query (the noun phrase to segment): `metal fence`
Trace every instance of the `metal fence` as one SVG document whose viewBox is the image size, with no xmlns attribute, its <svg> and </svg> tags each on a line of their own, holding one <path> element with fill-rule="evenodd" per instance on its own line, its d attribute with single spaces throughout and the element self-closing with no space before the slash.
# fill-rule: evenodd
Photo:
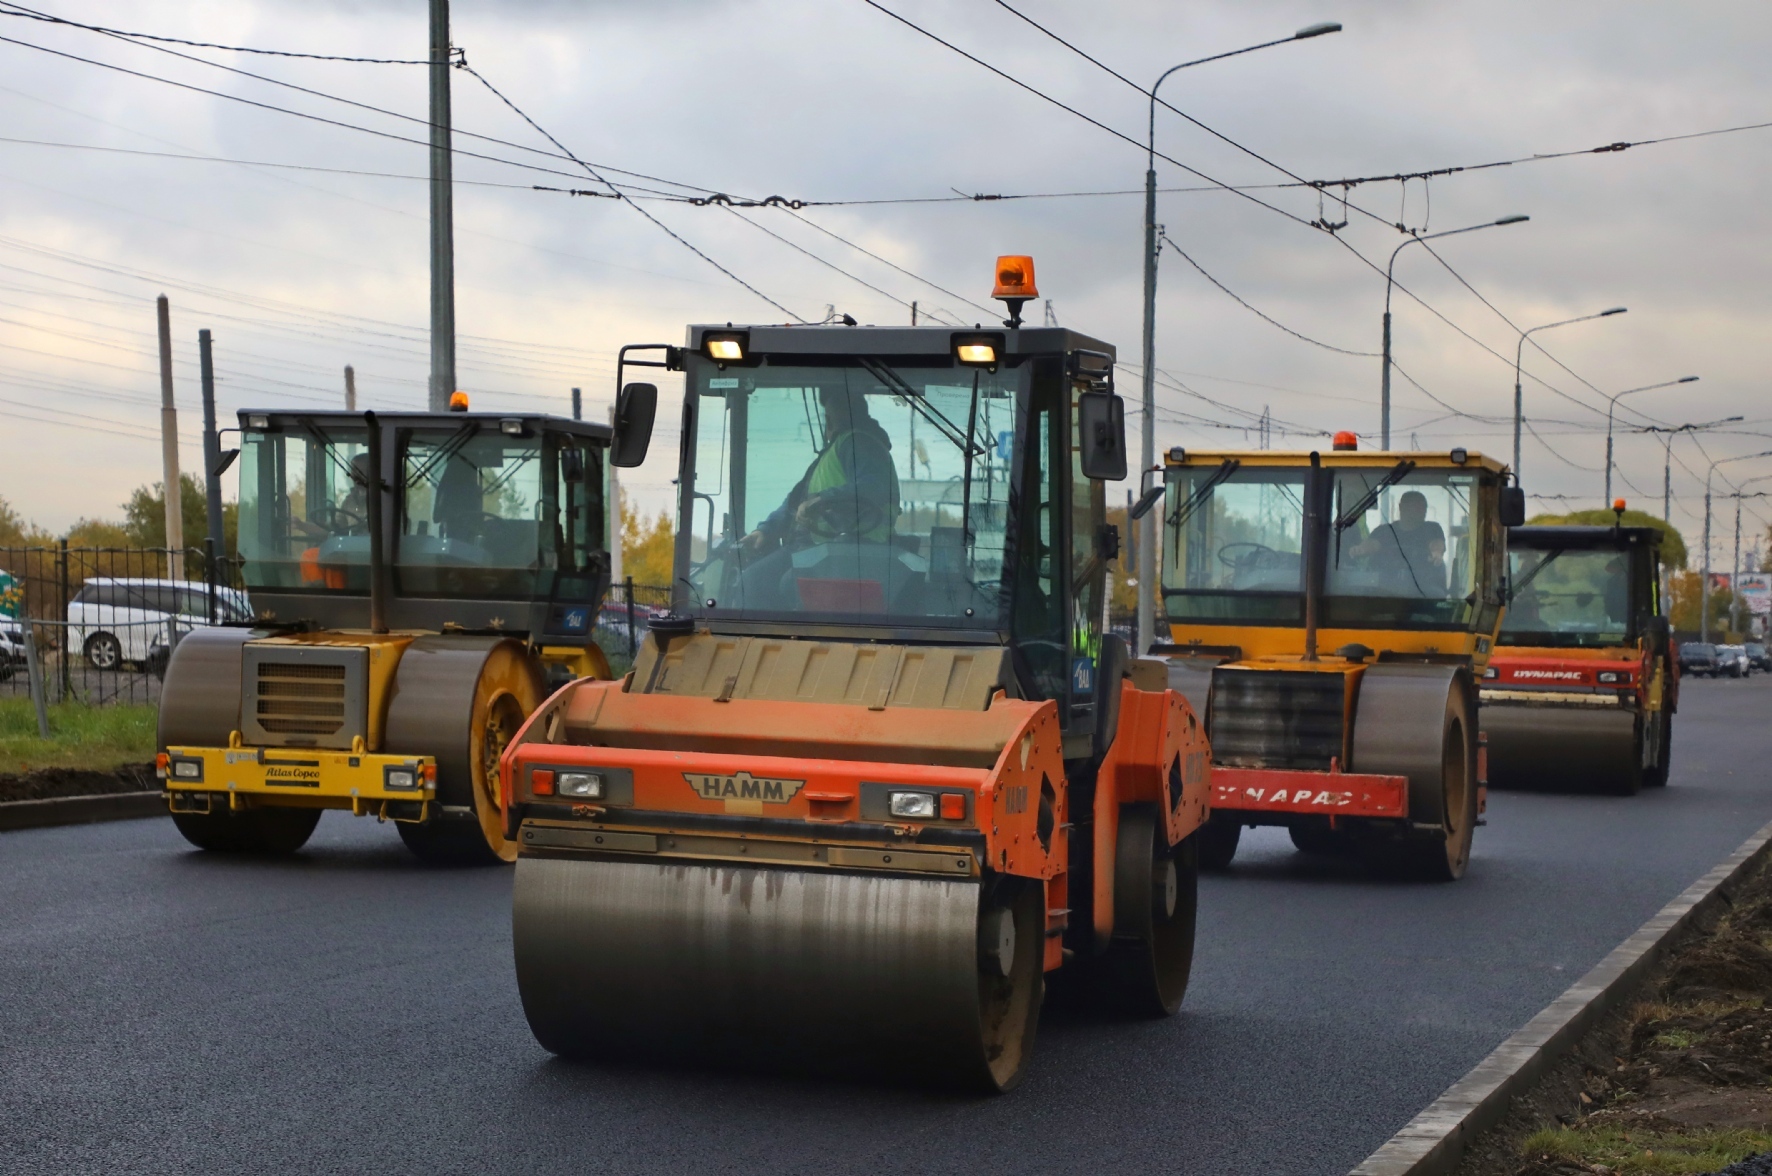
<svg viewBox="0 0 1772 1176">
<path fill-rule="evenodd" d="M 653 618 L 663 615 L 669 611 L 671 600 L 671 586 L 637 584 L 630 578 L 613 586 L 600 611 L 593 638 L 609 660 L 612 670 L 619 675 L 628 670 Z"/>
<path fill-rule="evenodd" d="M 75 701 L 89 705 L 158 703 L 160 681 L 171 646 L 193 628 L 238 618 L 244 598 L 237 595 L 238 565 L 232 560 L 208 560 L 201 549 L 71 547 L 64 542 L 52 547 L 0 547 L 0 697 L 31 695 L 43 702 Z M 211 569 L 217 582 L 213 590 L 206 580 Z"/>
</svg>

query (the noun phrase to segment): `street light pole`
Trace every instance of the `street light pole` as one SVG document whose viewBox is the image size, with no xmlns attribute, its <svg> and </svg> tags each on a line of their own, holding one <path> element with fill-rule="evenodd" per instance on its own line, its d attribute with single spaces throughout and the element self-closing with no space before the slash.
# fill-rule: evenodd
<svg viewBox="0 0 1772 1176">
<path fill-rule="evenodd" d="M 1391 307 L 1394 267 L 1398 254 L 1409 245 L 1486 228 L 1527 222 L 1530 216 L 1517 214 L 1503 217 L 1491 222 L 1423 235 L 1412 235 L 1393 250 L 1386 271 L 1387 282 L 1382 327 L 1381 406 L 1380 450 L 1390 450 L 1391 393 L 1392 317 Z"/>
<path fill-rule="evenodd" d="M 1514 393 L 1513 436 L 1513 471 L 1517 481 L 1520 473 L 1523 417 L 1523 400 L 1521 370 L 1525 343 L 1532 334 L 1557 327 L 1625 313 L 1628 309 L 1624 307 L 1615 307 L 1598 313 L 1541 325 L 1522 332 L 1516 350 L 1516 375 Z"/>
<path fill-rule="evenodd" d="M 1766 497 L 1767 493 L 1763 491 L 1748 494 L 1744 492 L 1747 485 L 1765 480 L 1772 475 L 1762 475 L 1742 481 L 1731 496 L 1736 500 L 1734 546 L 1731 580 L 1730 631 L 1740 632 L 1739 615 L 1739 578 L 1742 572 L 1741 559 L 1741 524 L 1742 500 L 1746 497 Z"/>
<path fill-rule="evenodd" d="M 1707 472 L 1705 485 L 1703 539 L 1704 548 L 1702 577 L 1700 586 L 1701 612 L 1700 641 L 1709 641 L 1711 554 L 1712 495 L 1712 476 L 1717 466 L 1737 461 L 1768 457 L 1772 457 L 1772 450 L 1758 453 L 1717 459 L 1711 462 Z"/>
<path fill-rule="evenodd" d="M 1143 284 L 1142 388 L 1141 471 L 1149 471 L 1155 463 L 1154 407 L 1154 328 L 1159 226 L 1156 221 L 1156 184 L 1154 138 L 1155 111 L 1159 87 L 1171 74 L 1186 68 L 1297 40 L 1310 39 L 1342 30 L 1340 23 L 1326 22 L 1300 29 L 1294 35 L 1177 64 L 1162 73 L 1149 91 L 1142 270 Z M 1136 556 L 1137 604 L 1134 643 L 1135 655 L 1144 656 L 1152 642 L 1155 628 L 1156 515 L 1152 512 L 1133 524 Z"/>
<path fill-rule="evenodd" d="M 1607 433 L 1606 438 L 1604 505 L 1609 507 L 1612 502 L 1613 436 L 1614 409 L 1617 402 L 1622 397 L 1640 392 L 1659 389 L 1698 381 L 1698 376 L 1688 376 L 1671 381 L 1625 390 L 1611 396 L 1608 401 Z"/>
<path fill-rule="evenodd" d="M 455 319 L 453 268 L 452 159 L 450 75 L 451 61 L 448 0 L 430 0 L 429 98 L 430 102 L 430 168 L 431 364 L 427 406 L 432 413 L 445 411 L 456 388 Z"/>
</svg>

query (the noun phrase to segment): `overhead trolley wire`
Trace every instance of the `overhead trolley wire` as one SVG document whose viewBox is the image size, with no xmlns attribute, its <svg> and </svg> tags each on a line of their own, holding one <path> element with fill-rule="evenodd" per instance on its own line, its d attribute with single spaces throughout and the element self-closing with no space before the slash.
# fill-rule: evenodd
<svg viewBox="0 0 1772 1176">
<path fill-rule="evenodd" d="M 430 61 L 422 59 L 399 59 L 321 54 L 220 44 L 124 30 L 82 23 L 9 3 L 2 3 L 0 7 L 0 16 L 20 17 L 46 23 L 68 26 L 118 37 L 242 53 L 286 58 L 368 64 L 429 65 Z"/>
<path fill-rule="evenodd" d="M 1319 348 L 1347 356 L 1367 358 L 1377 358 L 1378 353 L 1350 350 L 1323 342 L 1306 335 L 1287 326 L 1258 309 L 1231 290 L 1206 270 L 1191 256 L 1182 249 L 1172 238 L 1165 236 L 1163 241 L 1210 283 L 1247 310 L 1287 334 Z"/>
</svg>

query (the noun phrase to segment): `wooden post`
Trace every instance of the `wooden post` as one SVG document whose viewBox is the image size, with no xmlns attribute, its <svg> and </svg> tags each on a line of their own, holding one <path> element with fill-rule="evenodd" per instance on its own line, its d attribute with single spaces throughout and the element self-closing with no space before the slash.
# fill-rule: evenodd
<svg viewBox="0 0 1772 1176">
<path fill-rule="evenodd" d="M 160 295 L 157 300 L 160 371 L 162 402 L 161 414 L 165 540 L 169 553 L 167 576 L 175 580 L 184 580 L 182 509 L 182 492 L 172 365 L 169 301 L 165 295 Z"/>
</svg>

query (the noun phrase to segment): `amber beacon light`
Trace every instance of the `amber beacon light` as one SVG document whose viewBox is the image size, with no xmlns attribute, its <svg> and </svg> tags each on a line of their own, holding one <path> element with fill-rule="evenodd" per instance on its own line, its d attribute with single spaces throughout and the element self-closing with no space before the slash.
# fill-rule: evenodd
<svg viewBox="0 0 1772 1176">
<path fill-rule="evenodd" d="M 1014 330 L 1021 325 L 1020 313 L 1022 305 L 1038 296 L 1033 258 L 1025 255 L 1006 255 L 998 257 L 996 265 L 996 280 L 993 297 L 1004 301 L 1009 308 L 1010 317 L 1004 325 Z"/>
</svg>

